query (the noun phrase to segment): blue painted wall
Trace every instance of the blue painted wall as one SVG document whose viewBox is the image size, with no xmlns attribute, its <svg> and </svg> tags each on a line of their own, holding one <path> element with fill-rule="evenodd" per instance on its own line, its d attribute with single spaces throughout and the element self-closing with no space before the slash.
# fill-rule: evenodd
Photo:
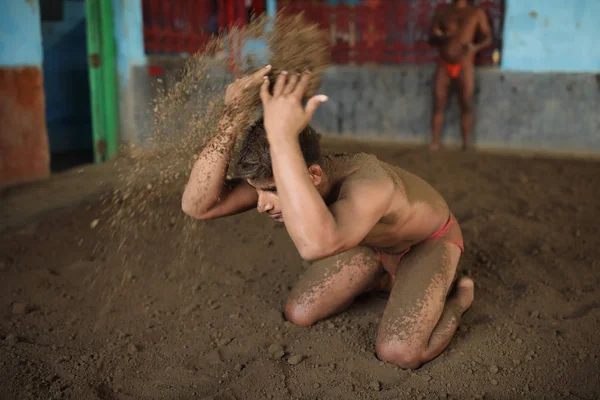
<svg viewBox="0 0 600 400">
<path fill-rule="evenodd" d="M 600 0 L 506 0 L 507 7 L 506 11 L 502 65 L 503 69 L 534 72 L 589 72 L 600 71 L 600 53 L 598 42 L 600 35 Z"/>
<path fill-rule="evenodd" d="M 51 153 L 68 151 L 92 149 L 91 113 L 87 55 L 85 8 L 85 3 L 81 1 L 65 0 L 63 21 L 42 21 L 42 29 L 44 86 L 46 95 L 46 117 Z"/>
<path fill-rule="evenodd" d="M 40 29 L 40 11 L 38 1 L 12 0 L 0 0 L 0 66 L 18 67 L 19 66 L 40 66 L 42 62 L 42 43 Z"/>
</svg>

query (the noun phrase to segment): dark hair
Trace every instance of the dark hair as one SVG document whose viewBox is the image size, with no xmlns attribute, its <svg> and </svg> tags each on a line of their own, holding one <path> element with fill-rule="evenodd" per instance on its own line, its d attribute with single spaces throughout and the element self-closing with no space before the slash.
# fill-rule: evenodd
<svg viewBox="0 0 600 400">
<path fill-rule="evenodd" d="M 266 180 L 272 178 L 273 174 L 269 144 L 264 126 L 263 118 L 260 118 L 249 128 L 243 141 L 238 160 L 236 164 L 236 172 L 239 178 L 257 180 Z M 302 154 L 307 166 L 314 164 L 319 164 L 321 160 L 321 155 L 319 142 L 320 136 L 312 127 L 308 126 L 299 134 L 299 141 Z"/>
</svg>

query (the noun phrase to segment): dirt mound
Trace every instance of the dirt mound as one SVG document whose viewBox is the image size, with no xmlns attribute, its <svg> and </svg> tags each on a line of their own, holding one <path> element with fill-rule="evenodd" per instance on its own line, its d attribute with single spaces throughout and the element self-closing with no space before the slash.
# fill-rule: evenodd
<svg viewBox="0 0 600 400">
<path fill-rule="evenodd" d="M 0 399 L 55 399 L 226 399 L 269 398 L 273 399 L 522 398 L 597 398 L 599 394 L 600 346 L 597 339 L 599 274 L 598 221 L 599 163 L 577 161 L 534 159 L 445 151 L 432 156 L 424 150 L 368 143 L 336 145 L 329 150 L 372 152 L 383 160 L 413 171 L 434 185 L 448 201 L 465 234 L 466 251 L 460 263 L 461 273 L 470 275 L 476 281 L 476 299 L 448 350 L 416 372 L 402 371 L 375 358 L 374 340 L 386 301 L 384 294 L 363 296 L 347 311 L 307 329 L 291 325 L 282 318 L 282 305 L 304 266 L 283 226 L 253 212 L 208 222 L 189 222 L 196 226 L 195 243 L 180 247 L 184 219 L 180 210 L 180 186 L 175 184 L 160 203 L 152 203 L 131 222 L 139 232 L 124 245 L 110 235 L 101 204 L 86 194 L 101 181 L 109 181 L 115 169 L 86 168 L 66 181 L 60 175 L 41 187 L 14 191 L 4 204 L 35 203 L 39 209 L 53 204 L 66 193 L 82 193 L 86 200 L 36 219 L 0 235 L 0 308 L 4 311 L 0 317 Z M 127 266 L 122 253 L 132 256 Z"/>
</svg>

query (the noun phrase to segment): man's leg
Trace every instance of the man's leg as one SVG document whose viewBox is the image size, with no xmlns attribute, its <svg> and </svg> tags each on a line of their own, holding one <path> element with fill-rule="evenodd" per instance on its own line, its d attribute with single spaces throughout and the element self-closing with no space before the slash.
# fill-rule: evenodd
<svg viewBox="0 0 600 400">
<path fill-rule="evenodd" d="M 309 326 L 322 319 L 342 311 L 350 305 L 356 296 L 377 287 L 385 272 L 382 267 L 377 253 L 371 248 L 360 246 L 340 254 L 314 262 L 303 275 L 291 292 L 285 306 L 285 314 L 287 319 L 296 325 Z"/>
<path fill-rule="evenodd" d="M 417 368 L 426 362 L 436 357 L 446 348 L 455 332 L 461 316 L 471 305 L 474 295 L 474 284 L 470 278 L 464 277 L 458 280 L 448 295 L 454 277 L 461 252 L 457 246 L 442 240 L 430 240 L 415 246 L 400 262 L 393 288 L 380 325 L 376 345 L 377 354 L 380 359 L 397 365 L 403 368 Z"/>
<path fill-rule="evenodd" d="M 463 150 L 468 149 L 473 125 L 473 100 L 475 83 L 474 76 L 474 66 L 471 62 L 464 65 L 458 80 L 458 87 L 459 103 L 461 111 L 461 130 L 463 142 Z"/>
<path fill-rule="evenodd" d="M 446 107 L 451 80 L 446 70 L 442 64 L 438 62 L 437 69 L 433 79 L 433 109 L 431 125 L 432 123 L 432 141 L 430 147 L 431 150 L 437 150 L 440 145 L 442 127 L 443 127 L 444 114 Z"/>
</svg>

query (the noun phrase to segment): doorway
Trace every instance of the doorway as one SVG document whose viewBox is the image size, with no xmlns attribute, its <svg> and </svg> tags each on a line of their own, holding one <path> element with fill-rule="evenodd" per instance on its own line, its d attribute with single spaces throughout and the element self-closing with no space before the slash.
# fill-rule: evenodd
<svg viewBox="0 0 600 400">
<path fill-rule="evenodd" d="M 40 0 L 43 55 L 43 69 L 46 111 L 46 117 L 51 159 L 51 171 L 56 172 L 80 165 L 92 163 L 94 159 L 92 133 L 92 124 L 86 36 L 86 22 L 85 1 L 81 0 Z"/>
</svg>

